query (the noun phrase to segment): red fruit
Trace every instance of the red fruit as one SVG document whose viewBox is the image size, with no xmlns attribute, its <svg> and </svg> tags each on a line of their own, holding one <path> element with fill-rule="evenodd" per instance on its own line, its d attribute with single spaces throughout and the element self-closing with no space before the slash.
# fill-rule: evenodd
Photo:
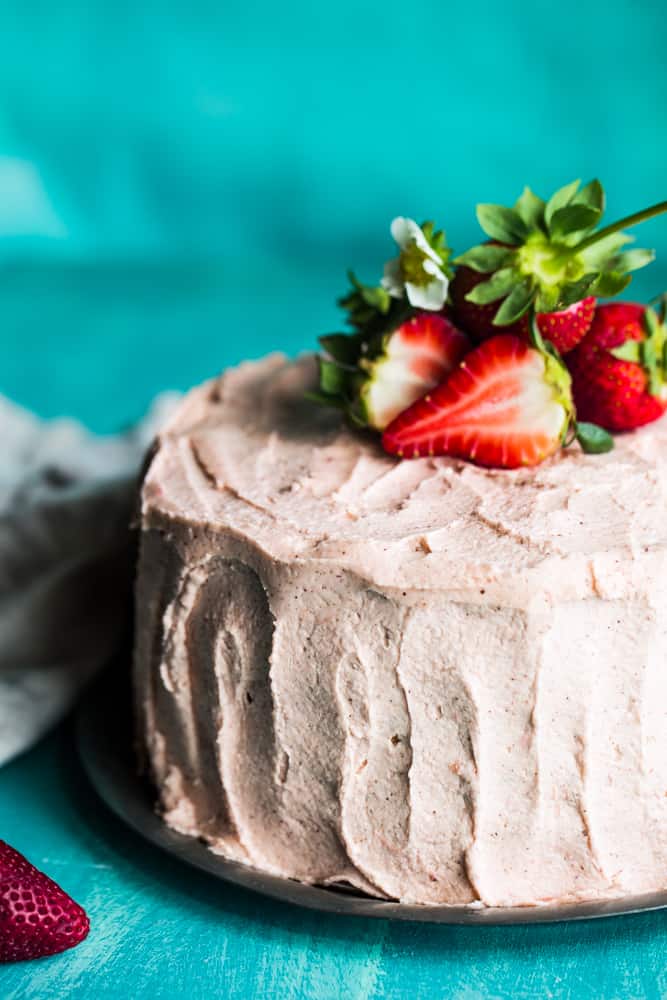
<svg viewBox="0 0 667 1000">
<path fill-rule="evenodd" d="M 465 297 L 472 288 L 487 280 L 489 276 L 465 266 L 459 266 L 450 285 L 453 315 L 462 328 L 479 340 L 483 340 L 501 333 L 510 333 L 528 340 L 530 319 L 526 314 L 512 324 L 501 328 L 492 324 L 498 309 L 498 302 L 480 305 L 467 301 Z M 538 327 L 543 337 L 552 343 L 561 354 L 571 351 L 582 339 L 590 327 L 595 310 L 596 300 L 591 295 L 561 311 L 537 314 Z"/>
<path fill-rule="evenodd" d="M 374 357 L 361 360 L 359 364 L 367 376 L 360 390 L 360 409 L 365 423 L 379 430 L 383 430 L 394 417 L 426 392 L 441 382 L 458 364 L 471 347 L 468 337 L 455 327 L 449 319 L 437 313 L 421 312 L 382 338 L 380 353 Z"/>
<path fill-rule="evenodd" d="M 485 341 L 469 354 L 444 383 L 400 414 L 386 429 L 382 439 L 385 450 L 400 457 L 413 458 L 431 455 L 448 455 L 468 459 L 484 466 L 506 468 L 536 465 L 559 449 L 571 422 L 572 410 L 569 375 L 564 367 L 553 357 L 543 354 L 515 336 L 501 335 Z"/>
<path fill-rule="evenodd" d="M 598 307 L 591 328 L 581 343 L 566 359 L 573 381 L 573 394 L 579 419 L 596 423 L 610 431 L 628 431 L 659 418 L 667 408 L 667 390 L 665 366 L 665 347 L 667 331 L 654 312 L 642 305 L 627 303 L 610 303 Z"/>
<path fill-rule="evenodd" d="M 89 921 L 83 909 L 77 904 L 53 881 L 37 869 L 24 857 L 0 839 L 0 963 L 37 958 L 61 952 L 76 945 L 88 935 Z"/>
</svg>

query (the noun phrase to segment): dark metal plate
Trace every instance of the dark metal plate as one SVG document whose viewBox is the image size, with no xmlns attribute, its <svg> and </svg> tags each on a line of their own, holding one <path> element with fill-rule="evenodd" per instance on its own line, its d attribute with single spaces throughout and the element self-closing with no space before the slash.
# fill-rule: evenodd
<svg viewBox="0 0 667 1000">
<path fill-rule="evenodd" d="M 337 914 L 450 924 L 526 924 L 597 918 L 667 908 L 667 891 L 603 901 L 511 908 L 477 908 L 466 906 L 418 906 L 371 898 L 353 889 L 315 887 L 267 874 L 216 855 L 198 840 L 178 834 L 165 826 L 154 811 L 155 795 L 149 783 L 139 777 L 133 757 L 129 691 L 126 669 L 119 669 L 120 682 L 108 674 L 89 691 L 79 710 L 77 720 L 77 743 L 84 769 L 97 792 L 113 812 L 149 841 L 183 861 L 208 873 L 213 877 L 303 907 Z"/>
</svg>

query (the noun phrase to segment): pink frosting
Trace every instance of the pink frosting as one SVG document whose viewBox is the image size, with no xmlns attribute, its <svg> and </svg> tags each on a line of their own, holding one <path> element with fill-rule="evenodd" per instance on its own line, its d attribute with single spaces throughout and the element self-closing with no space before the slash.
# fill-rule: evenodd
<svg viewBox="0 0 667 1000">
<path fill-rule="evenodd" d="M 383 454 L 375 438 L 347 430 L 340 417 L 303 399 L 316 377 L 312 356 L 293 362 L 274 356 L 239 368 L 191 392 L 160 437 L 143 486 L 136 664 L 137 701 L 147 755 L 170 825 L 206 839 L 215 849 L 271 872 L 312 882 L 349 881 L 373 893 L 416 902 L 472 902 L 499 905 L 607 896 L 658 889 L 667 884 L 667 669 L 667 421 L 621 438 L 610 455 L 585 457 L 575 446 L 536 469 L 497 473 L 443 458 L 400 462 Z"/>
</svg>

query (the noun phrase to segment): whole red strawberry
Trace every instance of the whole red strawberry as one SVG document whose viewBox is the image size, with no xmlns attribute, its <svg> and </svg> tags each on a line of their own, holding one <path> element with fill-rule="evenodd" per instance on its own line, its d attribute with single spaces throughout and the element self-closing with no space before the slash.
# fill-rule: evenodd
<svg viewBox="0 0 667 1000">
<path fill-rule="evenodd" d="M 592 319 L 596 296 L 613 297 L 628 285 L 633 271 L 648 264 L 655 256 L 650 250 L 622 250 L 632 238 L 620 231 L 625 226 L 633 225 L 667 210 L 667 201 L 600 229 L 605 200 L 603 190 L 597 179 L 581 187 L 578 181 L 562 187 L 545 202 L 526 187 L 513 208 L 483 203 L 477 206 L 478 222 L 491 241 L 472 248 L 455 260 L 457 270 L 449 290 L 454 318 L 462 328 L 480 340 L 504 331 L 528 338 L 530 330 L 527 316 L 537 314 L 539 331 L 561 354 L 572 350 L 583 337 Z"/>
<path fill-rule="evenodd" d="M 530 337 L 530 319 L 525 314 L 513 323 L 501 328 L 494 325 L 494 318 L 498 310 L 498 303 L 475 304 L 465 298 L 476 286 L 488 280 L 488 276 L 465 266 L 459 266 L 450 285 L 453 316 L 460 327 L 478 340 L 486 339 L 501 332 L 514 334 L 528 341 Z M 562 355 L 570 351 L 582 340 L 590 327 L 595 310 L 596 298 L 589 296 L 561 310 L 549 313 L 538 313 L 536 318 L 540 332 Z"/>
<path fill-rule="evenodd" d="M 591 328 L 579 346 L 568 355 L 567 362 L 573 381 L 573 393 L 578 416 L 583 420 L 594 422 L 611 431 L 628 431 L 655 420 L 667 410 L 667 330 L 652 308 L 632 303 L 610 303 L 598 307 Z"/>
<path fill-rule="evenodd" d="M 84 910 L 76 903 L 53 881 L 33 866 L 26 858 L 0 839 L 0 963 L 37 958 L 61 952 L 81 942 L 88 934 L 89 922 Z"/>
<path fill-rule="evenodd" d="M 537 465 L 561 447 L 573 422 L 573 412 L 569 373 L 558 359 L 529 345 L 515 336 L 502 335 L 488 339 L 467 355 L 446 381 L 400 414 L 384 431 L 382 442 L 386 451 L 404 458 L 415 458 L 433 455 L 456 456 L 488 467 L 507 468 Z"/>
</svg>

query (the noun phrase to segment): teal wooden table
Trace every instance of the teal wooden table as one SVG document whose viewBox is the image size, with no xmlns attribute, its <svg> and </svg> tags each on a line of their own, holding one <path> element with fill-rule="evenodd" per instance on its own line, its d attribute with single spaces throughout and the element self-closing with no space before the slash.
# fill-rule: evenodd
<svg viewBox="0 0 667 1000">
<path fill-rule="evenodd" d="M 89 1000 L 251 998 L 362 1000 L 411 997 L 480 1000 L 488 998 L 660 998 L 667 995 L 667 912 L 578 924 L 506 928 L 452 928 L 332 917 L 299 910 L 211 880 L 156 851 L 111 816 L 86 783 L 75 752 L 71 726 L 67 722 L 37 748 L 0 771 L 0 835 L 21 849 L 85 905 L 91 917 L 91 935 L 82 945 L 63 956 L 0 969 L 1 1000 Z M 281 324 L 280 344 L 294 351 L 308 342 L 310 329 L 324 329 L 334 317 L 329 305 L 331 276 L 326 267 L 310 269 L 300 263 L 302 312 L 289 325 L 293 280 L 278 274 L 270 295 L 255 304 L 253 324 L 247 323 L 245 294 L 231 265 L 198 276 L 169 268 L 132 271 L 111 267 L 24 265 L 0 276 L 0 297 L 17 335 L 3 345 L 3 388 L 48 413 L 72 409 L 99 426 L 117 424 L 140 412 L 154 390 L 167 385 L 185 386 L 241 356 L 257 354 L 274 346 L 275 319 Z M 44 326 L 46 315 L 61 333 L 55 340 Z"/>
</svg>

